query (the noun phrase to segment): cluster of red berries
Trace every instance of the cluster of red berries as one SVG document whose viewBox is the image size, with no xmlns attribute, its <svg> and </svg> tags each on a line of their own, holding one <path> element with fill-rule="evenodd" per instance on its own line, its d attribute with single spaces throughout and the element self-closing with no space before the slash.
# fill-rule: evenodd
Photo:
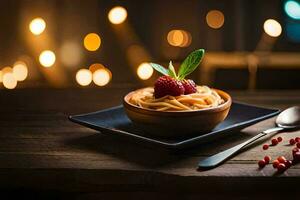
<svg viewBox="0 0 300 200">
<path fill-rule="evenodd" d="M 178 80 L 173 78 L 169 76 L 162 76 L 157 79 L 154 85 L 154 94 L 155 98 L 160 98 L 167 95 L 176 96 L 187 94 L 195 93 L 197 91 L 195 82 L 194 81 L 190 79 L 186 80 Z"/>
<path fill-rule="evenodd" d="M 290 167 L 294 164 L 300 161 L 300 150 L 297 148 L 296 147 L 293 151 L 293 160 L 288 160 L 283 156 L 278 157 L 277 159 L 272 162 L 273 167 L 279 172 L 283 172 L 284 171 Z M 262 168 L 266 166 L 266 165 L 270 163 L 271 157 L 269 156 L 265 156 L 264 159 L 260 160 L 258 163 L 259 167 Z M 295 154 L 294 152 L 295 150 Z"/>
<path fill-rule="evenodd" d="M 296 139 L 292 139 L 288 142 L 292 145 L 296 144 L 297 147 L 296 147 L 292 150 L 293 160 L 288 160 L 283 156 L 278 157 L 277 159 L 272 162 L 273 167 L 279 172 L 282 172 L 286 170 L 292 166 L 292 165 L 297 163 L 300 162 L 300 138 L 298 137 L 294 138 Z M 265 167 L 265 165 L 269 164 L 271 159 L 271 157 L 269 156 L 265 156 L 264 159 L 263 159 L 258 162 L 258 166 L 261 168 Z M 279 137 L 276 139 L 272 139 L 272 145 L 277 145 L 277 144 L 283 140 L 281 139 L 283 138 Z M 268 149 L 269 145 L 266 144 L 262 146 L 264 150 Z"/>
<path fill-rule="evenodd" d="M 278 157 L 276 160 L 274 160 L 272 164 L 273 164 L 273 168 L 277 169 L 278 172 L 282 172 L 286 170 L 287 169 L 292 166 L 293 162 L 294 161 L 288 160 L 283 156 Z"/>
<path fill-rule="evenodd" d="M 282 137 L 277 137 L 279 138 L 274 138 L 271 140 L 271 144 L 272 146 L 276 146 L 278 143 L 282 142 L 283 138 L 282 140 Z M 264 144 L 262 148 L 264 149 L 262 150 L 267 150 L 268 149 L 270 145 L 268 144 Z"/>
<path fill-rule="evenodd" d="M 269 156 L 265 156 L 264 159 L 258 161 L 258 164 L 260 168 L 266 167 L 265 166 L 267 163 L 268 165 L 271 159 L 271 157 Z"/>
<path fill-rule="evenodd" d="M 300 137 L 298 137 L 290 139 L 289 143 L 291 144 L 289 145 L 293 145 L 296 144 L 299 149 L 300 147 Z"/>
</svg>

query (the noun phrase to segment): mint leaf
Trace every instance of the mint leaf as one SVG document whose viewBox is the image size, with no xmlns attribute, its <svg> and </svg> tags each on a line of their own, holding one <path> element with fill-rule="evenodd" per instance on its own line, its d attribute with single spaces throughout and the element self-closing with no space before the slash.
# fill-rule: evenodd
<svg viewBox="0 0 300 200">
<path fill-rule="evenodd" d="M 177 77 L 173 64 L 172 66 L 172 61 L 170 61 L 169 64 L 168 72 L 169 76 L 173 77 L 173 78 L 177 79 Z"/>
<path fill-rule="evenodd" d="M 158 64 L 154 63 L 149 63 L 152 67 L 153 68 L 157 71 L 163 74 L 164 75 L 169 75 L 168 71 L 170 70 L 168 70 L 162 66 Z"/>
<path fill-rule="evenodd" d="M 205 52 L 204 49 L 199 49 L 194 51 L 184 60 L 179 69 L 178 76 L 178 78 L 182 80 L 183 79 L 189 74 L 191 73 L 197 68 L 201 61 L 203 57 Z"/>
</svg>

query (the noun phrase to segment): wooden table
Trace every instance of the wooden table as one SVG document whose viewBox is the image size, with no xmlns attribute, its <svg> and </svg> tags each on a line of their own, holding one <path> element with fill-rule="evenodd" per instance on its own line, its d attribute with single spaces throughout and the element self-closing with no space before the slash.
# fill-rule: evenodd
<svg viewBox="0 0 300 200">
<path fill-rule="evenodd" d="M 260 131 L 273 126 L 274 118 L 244 129 L 218 141 L 181 152 L 170 152 L 159 149 L 149 148 L 104 136 L 95 131 L 70 122 L 67 117 L 71 114 L 76 114 L 98 110 L 120 104 L 122 96 L 133 88 L 116 88 L 82 89 L 23 89 L 11 91 L 4 90 L 0 92 L 0 182 L 1 191 L 8 196 L 19 194 L 24 195 L 38 195 L 42 197 L 54 195 L 54 197 L 79 197 L 85 199 L 108 197 L 126 198 L 132 198 L 135 190 L 134 197 L 145 199 L 145 195 L 150 199 L 171 197 L 177 199 L 181 199 L 186 196 L 190 199 L 199 195 L 203 197 L 218 197 L 223 200 L 225 194 L 231 197 L 245 197 L 252 198 L 258 195 L 265 198 L 271 195 L 290 195 L 299 188 L 300 180 L 300 164 L 293 166 L 282 174 L 277 174 L 271 165 L 259 170 L 256 162 L 267 154 L 274 158 L 281 155 L 291 158 L 291 146 L 287 145 L 289 138 L 300 136 L 300 132 L 280 133 L 284 140 L 280 145 L 270 148 L 266 151 L 262 150 L 261 143 L 270 143 L 270 138 L 265 139 L 217 168 L 207 171 L 196 171 L 196 165 L 199 160 L 239 143 L 256 134 Z M 253 92 L 237 91 L 231 93 L 234 99 L 240 101 L 268 107 L 282 108 L 300 104 L 300 91 L 267 91 Z"/>
</svg>

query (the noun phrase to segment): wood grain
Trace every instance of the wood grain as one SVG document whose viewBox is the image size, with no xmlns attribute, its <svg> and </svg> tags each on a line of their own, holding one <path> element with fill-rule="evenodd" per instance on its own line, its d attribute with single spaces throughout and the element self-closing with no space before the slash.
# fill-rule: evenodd
<svg viewBox="0 0 300 200">
<path fill-rule="evenodd" d="M 277 174 L 271 165 L 259 170 L 256 163 L 267 154 L 274 158 L 281 155 L 291 158 L 291 152 L 292 146 L 288 145 L 288 139 L 300 135 L 299 131 L 281 133 L 276 135 L 285 138 L 283 142 L 264 152 L 261 147 L 261 143 L 270 143 L 270 138 L 265 138 L 219 167 L 208 171 L 197 171 L 195 167 L 199 160 L 239 143 L 265 129 L 274 126 L 274 118 L 264 121 L 238 132 L 232 133 L 228 137 L 188 150 L 177 152 L 171 152 L 160 149 L 145 147 L 102 135 L 95 131 L 72 123 L 66 119 L 68 115 L 99 110 L 120 104 L 122 96 L 134 88 L 120 88 L 86 89 L 26 89 L 11 91 L 1 91 L 0 98 L 0 187 L 6 189 L 22 188 L 37 190 L 52 190 L 72 192 L 147 191 L 179 191 L 208 194 L 216 188 L 221 192 L 227 193 L 232 191 L 247 192 L 255 185 L 258 191 L 270 191 L 280 187 L 296 188 L 300 180 L 300 164 L 295 165 L 282 174 Z M 300 105 L 300 91 L 264 91 L 252 92 L 232 91 L 233 100 L 269 107 L 284 108 L 293 105 Z"/>
</svg>

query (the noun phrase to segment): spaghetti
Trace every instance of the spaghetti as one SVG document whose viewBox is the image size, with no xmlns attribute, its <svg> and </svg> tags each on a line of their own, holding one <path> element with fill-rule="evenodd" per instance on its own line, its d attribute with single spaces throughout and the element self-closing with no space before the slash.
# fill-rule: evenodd
<svg viewBox="0 0 300 200">
<path fill-rule="evenodd" d="M 173 96 L 168 95 L 160 98 L 154 98 L 154 89 L 151 87 L 146 88 L 135 91 L 129 100 L 130 103 L 139 107 L 159 111 L 178 111 L 197 110 L 207 108 L 215 107 L 225 102 L 219 95 L 216 91 L 206 86 L 197 86 L 197 92 L 192 94 L 187 95 Z"/>
</svg>

